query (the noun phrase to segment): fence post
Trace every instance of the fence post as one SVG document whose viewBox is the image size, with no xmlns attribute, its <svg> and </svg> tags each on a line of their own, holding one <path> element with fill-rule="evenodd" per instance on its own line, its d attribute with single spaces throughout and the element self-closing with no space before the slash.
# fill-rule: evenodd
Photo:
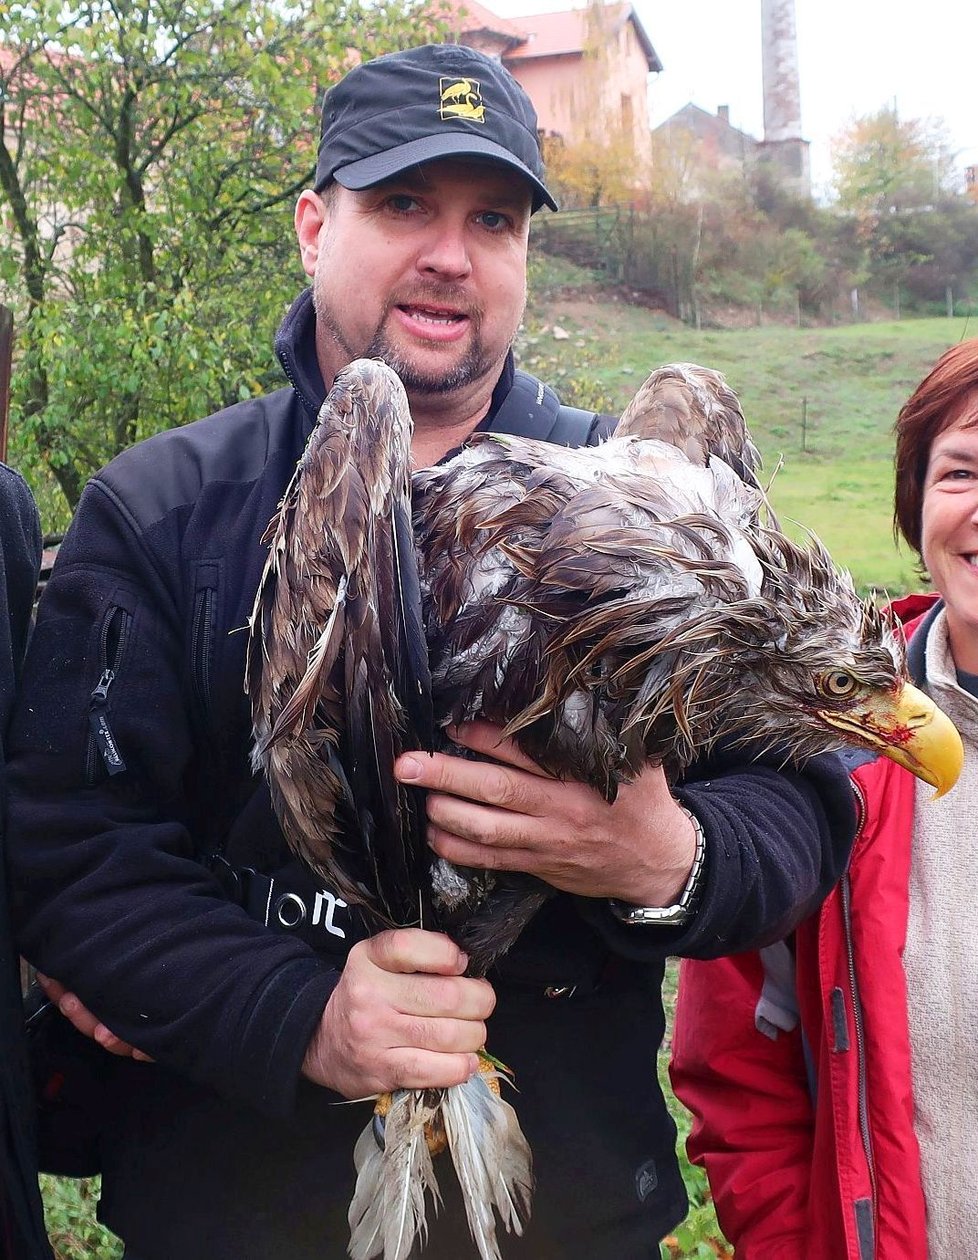
<svg viewBox="0 0 978 1260">
<path fill-rule="evenodd" d="M 8 441 L 8 424 L 13 342 L 13 311 L 0 303 L 0 461 L 6 462 Z"/>
</svg>

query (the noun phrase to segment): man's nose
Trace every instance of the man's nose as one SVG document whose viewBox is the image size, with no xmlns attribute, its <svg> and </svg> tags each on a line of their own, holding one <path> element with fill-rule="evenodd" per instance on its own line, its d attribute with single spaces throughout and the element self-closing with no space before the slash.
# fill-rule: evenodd
<svg viewBox="0 0 978 1260">
<path fill-rule="evenodd" d="M 440 276 L 457 281 L 466 278 L 472 270 L 465 225 L 441 221 L 432 226 L 424 242 L 417 261 L 418 270 L 428 274 L 436 273 Z"/>
</svg>

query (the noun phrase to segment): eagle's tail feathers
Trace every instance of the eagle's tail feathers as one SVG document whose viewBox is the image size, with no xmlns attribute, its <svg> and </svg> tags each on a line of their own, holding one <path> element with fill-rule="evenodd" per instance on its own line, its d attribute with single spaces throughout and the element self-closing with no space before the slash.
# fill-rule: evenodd
<svg viewBox="0 0 978 1260">
<path fill-rule="evenodd" d="M 449 1146 L 462 1192 L 469 1227 L 482 1260 L 499 1260 L 494 1214 L 494 1208 L 507 1230 L 521 1236 L 529 1214 L 529 1205 L 533 1182 L 530 1148 L 520 1128 L 514 1109 L 489 1086 L 489 1073 L 479 1072 L 463 1084 L 446 1091 L 442 1105 L 443 1118 Z"/>
<path fill-rule="evenodd" d="M 398 1091 L 385 1118 L 383 1149 L 375 1141 L 373 1116 L 358 1140 L 354 1153 L 357 1181 L 348 1216 L 351 1233 L 349 1253 L 353 1260 L 369 1260 L 382 1255 L 384 1260 L 407 1260 L 417 1237 L 423 1242 L 426 1236 L 426 1192 L 430 1189 L 437 1208 L 440 1194 L 425 1134 L 425 1126 L 438 1111 L 438 1096 L 430 1092 Z"/>
</svg>

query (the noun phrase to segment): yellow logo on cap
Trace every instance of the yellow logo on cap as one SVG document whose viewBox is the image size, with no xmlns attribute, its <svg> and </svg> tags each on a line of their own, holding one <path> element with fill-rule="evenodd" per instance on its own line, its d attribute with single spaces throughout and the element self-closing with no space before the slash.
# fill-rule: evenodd
<svg viewBox="0 0 978 1260">
<path fill-rule="evenodd" d="M 440 102 L 439 115 L 442 120 L 460 118 L 481 123 L 485 121 L 485 106 L 482 100 L 479 82 L 468 78 L 454 78 L 440 77 Z"/>
</svg>

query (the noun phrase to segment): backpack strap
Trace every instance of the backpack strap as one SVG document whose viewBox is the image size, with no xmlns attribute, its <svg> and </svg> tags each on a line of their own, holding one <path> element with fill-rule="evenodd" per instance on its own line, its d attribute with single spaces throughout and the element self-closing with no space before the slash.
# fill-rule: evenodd
<svg viewBox="0 0 978 1260">
<path fill-rule="evenodd" d="M 552 388 L 525 371 L 516 369 L 512 388 L 492 420 L 490 431 L 521 436 L 569 447 L 578 447 L 590 444 L 598 413 L 562 405 Z"/>
</svg>

